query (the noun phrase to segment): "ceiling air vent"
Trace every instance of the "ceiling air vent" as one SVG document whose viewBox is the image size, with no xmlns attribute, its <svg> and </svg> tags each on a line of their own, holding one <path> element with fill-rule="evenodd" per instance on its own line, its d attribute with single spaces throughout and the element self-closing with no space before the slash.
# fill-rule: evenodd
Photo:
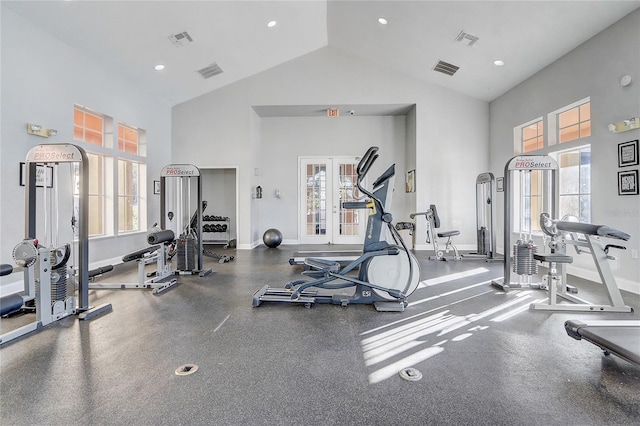
<svg viewBox="0 0 640 426">
<path fill-rule="evenodd" d="M 197 71 L 201 76 L 202 78 L 207 79 L 219 74 L 221 74 L 223 71 L 217 63 L 214 63 Z"/>
<path fill-rule="evenodd" d="M 466 42 L 468 46 L 471 46 L 476 43 L 479 39 L 479 37 L 470 34 L 463 31 L 462 30 L 456 38 L 456 41 L 461 42 Z"/>
<path fill-rule="evenodd" d="M 432 70 L 443 73 L 447 75 L 452 76 L 459 70 L 459 67 L 457 66 L 443 61 L 439 61 Z"/>
<path fill-rule="evenodd" d="M 185 31 L 180 33 L 168 36 L 169 39 L 176 47 L 183 46 L 183 43 L 191 42 L 193 41 L 192 37 L 188 34 L 189 33 Z"/>
</svg>

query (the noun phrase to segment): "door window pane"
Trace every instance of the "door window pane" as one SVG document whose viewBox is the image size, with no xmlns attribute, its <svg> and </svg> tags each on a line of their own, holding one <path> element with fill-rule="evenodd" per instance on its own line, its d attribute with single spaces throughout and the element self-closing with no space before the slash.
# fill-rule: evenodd
<svg viewBox="0 0 640 426">
<path fill-rule="evenodd" d="M 340 200 L 338 201 L 339 217 L 339 231 L 340 235 L 359 235 L 360 213 L 362 211 L 355 209 L 343 209 L 342 203 L 345 202 L 357 201 L 360 195 L 359 191 L 356 185 L 357 181 L 357 173 L 355 164 L 340 164 L 339 169 L 339 192 Z"/>
<path fill-rule="evenodd" d="M 326 229 L 326 164 L 308 164 L 306 168 L 306 179 L 307 187 L 306 192 L 307 206 L 306 235 L 326 235 Z"/>
</svg>

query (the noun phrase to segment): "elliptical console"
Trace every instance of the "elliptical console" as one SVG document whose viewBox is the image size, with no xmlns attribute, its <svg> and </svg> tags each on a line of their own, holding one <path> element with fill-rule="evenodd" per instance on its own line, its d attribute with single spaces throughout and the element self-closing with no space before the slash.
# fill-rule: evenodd
<svg viewBox="0 0 640 426">
<path fill-rule="evenodd" d="M 372 192 L 361 186 L 365 177 L 378 157 L 378 147 L 370 147 L 357 165 L 357 188 L 369 198 L 364 202 L 344 202 L 343 209 L 370 209 L 362 255 L 341 269 L 341 265 L 337 262 L 319 258 L 306 258 L 304 264 L 311 269 L 303 274 L 312 279 L 301 279 L 287 283 L 284 288 L 272 288 L 267 285 L 253 295 L 253 306 L 257 307 L 264 301 L 301 303 L 308 307 L 315 303 L 330 303 L 345 306 L 353 303 L 374 305 L 378 311 L 403 311 L 407 304 L 406 298 L 415 291 L 419 283 L 420 275 L 419 263 L 409 250 L 392 223 L 393 217 L 385 208 L 391 205 L 395 179 L 395 164 L 392 165 L 374 182 Z M 353 293 L 346 294 L 326 291 L 355 288 Z"/>
</svg>

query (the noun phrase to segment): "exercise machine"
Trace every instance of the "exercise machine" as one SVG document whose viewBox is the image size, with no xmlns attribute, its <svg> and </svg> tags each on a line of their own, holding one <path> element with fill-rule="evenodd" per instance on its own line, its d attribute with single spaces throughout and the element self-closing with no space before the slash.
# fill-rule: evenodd
<svg viewBox="0 0 640 426">
<path fill-rule="evenodd" d="M 629 362 L 640 365 L 640 320 L 615 320 L 583 321 L 571 320 L 565 322 L 564 326 L 566 331 L 569 336 L 577 340 L 585 340 L 592 343 L 601 348 L 606 356 L 613 354 Z"/>
<path fill-rule="evenodd" d="M 453 250 L 453 260 L 461 260 L 462 257 L 458 251 L 457 247 L 453 244 L 452 237 L 460 234 L 459 230 L 442 231 L 438 232 L 437 229 L 440 228 L 441 224 L 435 204 L 431 204 L 429 209 L 425 212 L 413 213 L 410 214 L 410 218 L 413 219 L 417 216 L 425 216 L 426 222 L 427 223 L 426 242 L 432 244 L 434 254 L 428 258 L 432 260 L 448 261 L 446 254 Z M 438 238 L 447 238 L 447 240 L 443 252 L 438 242 Z"/>
<path fill-rule="evenodd" d="M 498 260 L 496 252 L 496 236 L 495 225 L 496 221 L 495 208 L 496 188 L 494 175 L 489 172 L 478 174 L 476 181 L 476 220 L 477 248 L 475 252 L 460 254 L 451 238 L 460 234 L 457 230 L 439 232 L 435 230 L 440 227 L 440 221 L 436 207 L 433 203 L 426 212 L 414 213 L 409 217 L 413 219 L 415 216 L 424 215 L 427 222 L 427 233 L 426 242 L 433 245 L 434 255 L 429 257 L 430 260 L 448 260 L 446 254 L 453 250 L 453 260 L 472 260 L 483 259 L 488 262 Z M 438 238 L 447 238 L 444 253 L 440 248 Z"/>
<path fill-rule="evenodd" d="M 212 269 L 203 269 L 202 216 L 203 209 L 202 192 L 202 182 L 200 170 L 196 166 L 189 164 L 169 164 L 162 169 L 160 177 L 160 227 L 164 230 L 172 230 L 177 237 L 175 249 L 177 254 L 177 273 L 182 274 L 198 274 L 202 277 L 211 273 Z M 195 219 L 195 226 L 192 226 L 192 219 Z M 192 202 L 195 198 L 195 208 Z M 191 212 L 195 210 L 192 217 Z"/>
<path fill-rule="evenodd" d="M 24 290 L 20 293 L 4 297 L 0 303 L 3 315 L 20 309 L 35 310 L 36 321 L 0 335 L 0 345 L 8 342 L 68 316 L 75 315 L 82 320 L 87 320 L 113 309 L 108 303 L 93 307 L 89 305 L 89 281 L 91 277 L 88 268 L 88 229 L 89 207 L 88 194 L 89 162 L 85 151 L 80 147 L 69 144 L 48 144 L 34 146 L 27 154 L 24 171 L 25 175 L 25 239 L 12 250 L 15 263 L 23 269 Z M 71 229 L 70 242 L 60 244 L 58 240 L 63 237 L 60 227 L 60 219 L 66 212 L 58 199 L 62 197 L 70 199 L 71 203 L 67 207 L 71 217 Z M 66 188 L 62 183 L 64 172 L 70 177 L 71 184 Z M 5 267 L 3 272 L 7 273 L 9 268 Z"/>
<path fill-rule="evenodd" d="M 362 253 L 362 250 L 320 251 L 311 250 L 309 251 L 297 251 L 293 253 L 289 260 L 289 265 L 304 265 L 305 259 L 312 257 L 315 258 L 320 258 L 337 262 L 341 264 L 347 264 L 359 258 Z"/>
<path fill-rule="evenodd" d="M 538 219 L 537 212 L 535 217 L 526 217 L 523 212 L 527 211 L 526 200 L 536 199 L 543 211 L 549 211 L 554 217 L 558 217 L 558 166 L 556 160 L 549 156 L 541 155 L 520 155 L 512 158 L 506 163 L 504 170 L 504 222 L 503 249 L 505 253 L 503 262 L 504 268 L 504 276 L 500 279 L 493 280 L 491 284 L 506 292 L 513 288 L 529 288 L 540 289 L 542 284 L 533 282 L 533 277 L 537 276 L 537 264 L 534 256 L 538 248 L 533 239 L 532 232 Z M 512 220 L 513 216 L 521 218 L 518 229 L 519 238 L 512 248 L 512 234 L 517 232 L 512 229 Z M 517 206 L 512 205 L 513 198 L 520 199 L 522 203 Z M 511 247 L 513 251 L 513 257 L 507 253 Z M 530 193 L 532 187 L 536 189 L 535 194 Z"/>
<path fill-rule="evenodd" d="M 147 238 L 147 242 L 151 246 L 128 254 L 122 257 L 123 264 L 134 261 L 137 263 L 138 275 L 138 283 L 118 283 L 92 282 L 89 288 L 96 289 L 152 289 L 152 294 L 158 294 L 176 285 L 177 283 L 170 259 L 170 245 L 175 241 L 175 234 L 170 230 L 159 230 L 148 233 Z M 147 275 L 145 265 L 156 262 L 156 270 Z"/>
<path fill-rule="evenodd" d="M 497 260 L 496 247 L 496 221 L 495 208 L 496 188 L 494 175 L 489 172 L 478 174 L 476 181 L 476 219 L 477 245 L 476 252 L 468 253 L 462 255 L 462 259 L 476 259 L 483 258 L 488 262 Z"/>
<path fill-rule="evenodd" d="M 598 238 L 605 238 L 626 241 L 630 238 L 629 234 L 607 226 L 567 221 L 552 220 L 547 213 L 542 213 L 540 219 L 541 228 L 545 234 L 552 237 L 549 247 L 551 248 L 551 254 L 534 254 L 534 260 L 549 263 L 548 273 L 545 286 L 548 290 L 548 301 L 544 303 L 535 303 L 530 306 L 532 310 L 571 311 L 596 312 L 633 312 L 632 308 L 624 304 L 622 296 L 608 262 L 616 258 L 608 253 L 613 249 L 626 249 L 618 244 L 603 244 Z M 572 262 L 573 258 L 566 254 L 566 245 L 574 246 L 578 254 L 585 252 L 590 253 L 592 257 L 608 296 L 609 304 L 594 304 L 568 293 L 566 284 L 566 265 Z M 572 303 L 558 303 L 558 299 L 562 299 Z"/>
<path fill-rule="evenodd" d="M 386 210 L 391 204 L 395 179 L 395 165 L 391 165 L 373 184 L 372 192 L 363 187 L 363 180 L 378 157 L 378 147 L 370 147 L 357 166 L 357 187 L 369 200 L 361 202 L 343 202 L 343 209 L 368 209 L 369 213 L 363 250 L 359 258 L 342 267 L 339 262 L 317 258 L 307 258 L 304 265 L 310 268 L 302 274 L 310 279 L 297 280 L 287 283 L 284 288 L 273 288 L 267 285 L 253 295 L 253 306 L 257 307 L 263 302 L 280 302 L 299 303 L 309 307 L 315 303 L 332 303 L 345 307 L 350 304 L 373 304 L 378 311 L 404 311 L 407 304 L 406 298 L 418 287 L 420 274 L 419 264 L 404 242 L 392 223 L 393 219 L 391 213 Z M 353 288 L 355 292 L 346 294 L 320 291 L 346 289 Z"/>
</svg>

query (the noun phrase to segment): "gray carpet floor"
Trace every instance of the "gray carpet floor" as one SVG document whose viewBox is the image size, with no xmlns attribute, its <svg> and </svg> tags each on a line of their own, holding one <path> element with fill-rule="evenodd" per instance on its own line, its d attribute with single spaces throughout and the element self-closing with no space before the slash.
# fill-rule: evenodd
<svg viewBox="0 0 640 426">
<path fill-rule="evenodd" d="M 405 312 L 380 313 L 369 305 L 340 306 L 319 304 L 309 308 L 293 304 L 267 303 L 252 308 L 252 294 L 264 285 L 280 286 L 299 277 L 302 267 L 287 264 L 293 251 L 311 247 L 283 246 L 271 250 L 262 246 L 250 251 L 209 248 L 237 258 L 222 265 L 207 257 L 204 263 L 215 271 L 206 277 L 178 276 L 178 285 L 156 296 L 148 290 L 91 290 L 91 303 L 112 303 L 112 312 L 85 322 L 70 316 L 0 348 L 0 424 L 5 425 L 335 425 L 625 425 L 640 424 L 640 368 L 614 356 L 605 356 L 597 346 L 568 337 L 562 324 L 569 319 L 638 319 L 638 314 L 533 312 L 527 308 L 532 301 L 547 297 L 542 290 L 516 290 L 505 293 L 491 286 L 489 280 L 502 276 L 502 263 L 481 261 L 429 262 L 427 252 L 418 252 L 423 283 L 411 296 Z M 98 279 L 103 282 L 136 281 L 135 264 L 125 264 Z M 576 279 L 581 298 L 606 303 L 603 286 Z M 0 320 L 2 333 L 35 319 L 29 314 Z M 405 380 L 397 372 L 412 366 L 423 378 L 413 381 Z M 623 292 L 624 301 L 638 312 L 640 296 Z M 197 364 L 197 372 L 187 375 L 174 374 L 184 364 Z"/>
</svg>

